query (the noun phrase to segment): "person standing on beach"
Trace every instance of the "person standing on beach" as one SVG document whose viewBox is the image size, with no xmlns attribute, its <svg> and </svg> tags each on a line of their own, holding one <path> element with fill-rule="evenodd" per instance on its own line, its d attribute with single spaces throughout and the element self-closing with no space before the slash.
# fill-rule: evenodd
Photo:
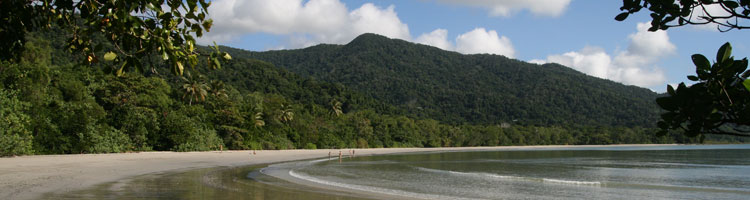
<svg viewBox="0 0 750 200">
<path fill-rule="evenodd" d="M 339 152 L 339 161 L 341 164 L 342 160 L 343 155 L 341 149 Z"/>
</svg>

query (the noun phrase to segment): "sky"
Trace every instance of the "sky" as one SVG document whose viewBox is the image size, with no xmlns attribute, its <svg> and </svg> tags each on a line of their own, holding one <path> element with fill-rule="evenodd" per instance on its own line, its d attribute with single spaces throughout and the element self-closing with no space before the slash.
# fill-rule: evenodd
<svg viewBox="0 0 750 200">
<path fill-rule="evenodd" d="M 716 30 L 716 26 L 690 26 L 671 28 L 666 31 L 648 32 L 650 18 L 647 12 L 642 11 L 621 22 L 614 20 L 623 1 L 581 0 L 310 0 L 213 0 L 208 15 L 215 21 L 211 31 L 197 41 L 202 44 L 217 44 L 254 51 L 303 48 L 323 43 L 330 44 L 346 44 L 360 34 L 373 33 L 466 54 L 489 53 L 534 63 L 559 63 L 592 76 L 650 89 L 657 92 L 665 92 L 667 84 L 693 83 L 685 78 L 696 71 L 689 56 L 698 53 L 713 59 L 720 45 L 731 42 L 735 59 L 747 57 L 750 52 L 749 30 L 738 30 L 722 33 Z"/>
</svg>

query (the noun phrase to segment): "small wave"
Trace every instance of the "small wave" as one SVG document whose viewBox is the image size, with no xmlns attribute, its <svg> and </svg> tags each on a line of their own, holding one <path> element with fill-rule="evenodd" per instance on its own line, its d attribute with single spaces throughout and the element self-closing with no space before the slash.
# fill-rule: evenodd
<svg viewBox="0 0 750 200">
<path fill-rule="evenodd" d="M 336 160 L 338 158 L 322 158 L 324 159 L 320 159 L 309 161 L 308 164 L 313 164 L 323 162 L 332 160 Z"/>
<path fill-rule="evenodd" d="M 577 181 L 565 180 L 553 179 L 543 178 L 542 180 L 543 182 L 554 183 L 563 184 L 582 185 L 586 185 L 599 186 L 603 183 L 596 181 Z"/>
<path fill-rule="evenodd" d="M 400 190 L 384 188 L 366 186 L 351 184 L 342 183 L 324 180 L 307 175 L 302 173 L 298 173 L 293 170 L 289 170 L 289 175 L 295 178 L 312 182 L 341 188 L 352 189 L 361 191 L 370 192 L 400 196 L 412 198 L 425 199 L 467 199 L 453 196 L 436 195 L 432 194 L 417 193 Z"/>
<path fill-rule="evenodd" d="M 507 176 L 488 173 L 474 172 L 460 172 L 447 170 L 429 169 L 430 168 L 414 167 L 417 169 L 423 171 L 435 173 L 443 173 L 456 175 L 465 176 L 482 177 L 486 177 L 498 179 L 524 179 L 523 177 Z"/>
<path fill-rule="evenodd" d="M 603 183 L 596 181 L 577 181 L 543 178 L 521 177 L 513 176 L 499 175 L 495 174 L 479 172 L 461 172 L 446 170 L 431 169 L 427 168 L 419 167 L 413 167 L 419 170 L 428 172 L 437 173 L 451 174 L 452 175 L 473 177 L 482 178 L 486 178 L 504 180 L 514 180 L 529 181 L 550 183 L 563 184 L 577 185 L 596 186 L 601 186 Z"/>
</svg>

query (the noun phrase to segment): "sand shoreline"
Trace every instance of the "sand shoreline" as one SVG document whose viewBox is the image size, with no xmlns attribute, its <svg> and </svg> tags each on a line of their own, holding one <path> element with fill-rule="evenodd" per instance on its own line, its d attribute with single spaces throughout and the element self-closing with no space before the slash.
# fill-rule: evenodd
<svg viewBox="0 0 750 200">
<path fill-rule="evenodd" d="M 339 149 L 321 149 L 317 150 L 270 150 L 256 151 L 255 156 L 252 151 L 170 152 L 152 152 L 109 154 L 42 155 L 7 158 L 0 158 L 0 199 L 36 199 L 47 193 L 64 193 L 88 188 L 100 184 L 112 182 L 141 175 L 163 172 L 215 167 L 231 167 L 273 163 L 327 157 L 329 152 L 334 156 L 338 156 Z M 536 149 L 570 147 L 606 147 L 612 145 L 585 145 L 581 146 L 563 145 L 551 146 L 521 146 L 485 147 L 429 148 L 394 148 L 372 149 L 356 149 L 356 156 L 364 156 L 397 153 L 442 151 L 487 150 L 528 149 Z M 656 145 L 642 145 L 617 145 L 620 146 L 658 146 Z M 348 149 L 344 149 L 343 153 L 348 155 Z"/>
</svg>

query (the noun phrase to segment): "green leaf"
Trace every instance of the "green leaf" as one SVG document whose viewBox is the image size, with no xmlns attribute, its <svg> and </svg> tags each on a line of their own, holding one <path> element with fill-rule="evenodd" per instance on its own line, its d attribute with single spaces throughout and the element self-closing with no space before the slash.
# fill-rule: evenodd
<svg viewBox="0 0 750 200">
<path fill-rule="evenodd" d="M 747 89 L 746 90 L 750 91 L 750 79 L 747 79 L 742 82 L 743 86 Z"/>
<path fill-rule="evenodd" d="M 107 52 L 106 54 L 105 52 L 104 59 L 106 61 L 113 61 L 117 56 L 118 55 L 113 52 Z"/>
<path fill-rule="evenodd" d="M 210 32 L 210 29 L 212 25 L 213 20 L 211 19 L 207 19 L 209 20 L 204 20 L 203 25 L 204 28 L 206 32 Z"/>
<path fill-rule="evenodd" d="M 668 85 L 667 90 L 669 95 L 673 96 L 676 95 L 674 88 L 670 85 Z"/>
<path fill-rule="evenodd" d="M 721 47 L 717 53 L 717 58 L 716 62 L 718 63 L 722 63 L 730 57 L 731 55 L 732 48 L 730 43 L 728 42 L 721 46 Z"/>
<path fill-rule="evenodd" d="M 691 76 L 687 76 L 688 79 L 692 81 L 697 81 L 700 79 L 696 76 L 690 75 Z"/>
<path fill-rule="evenodd" d="M 696 71 L 701 72 L 706 72 L 710 70 L 710 65 L 711 67 L 709 60 L 704 56 L 700 54 L 695 54 L 691 56 L 691 57 L 696 67 Z"/>
<path fill-rule="evenodd" d="M 217 58 L 213 58 L 212 60 L 214 64 L 214 69 L 221 69 L 221 64 Z"/>
<path fill-rule="evenodd" d="M 746 71 L 741 75 L 742 78 L 746 78 L 750 77 L 750 70 Z"/>
<path fill-rule="evenodd" d="M 662 113 L 661 118 L 666 122 L 670 122 L 674 121 L 675 117 L 679 116 L 678 115 L 677 113 L 671 112 L 667 112 L 663 114 Z"/>
<path fill-rule="evenodd" d="M 629 13 L 628 12 L 624 12 L 619 14 L 615 17 L 615 20 L 620 21 L 622 21 L 626 19 L 629 15 Z"/>
<path fill-rule="evenodd" d="M 206 0 L 200 0 L 199 3 L 200 3 L 202 8 L 205 9 L 210 5 L 210 2 L 206 2 Z"/>
<path fill-rule="evenodd" d="M 190 12 L 194 12 L 197 7 L 197 0 L 188 0 L 185 2 L 187 2 L 189 9 Z"/>
<path fill-rule="evenodd" d="M 679 106 L 674 105 L 674 101 L 672 97 L 661 97 L 656 99 L 657 104 L 662 108 L 668 111 L 672 111 L 677 110 L 677 107 Z"/>
<path fill-rule="evenodd" d="M 223 58 L 226 60 L 231 60 L 232 58 L 230 54 L 226 53 L 225 52 Z"/>
<path fill-rule="evenodd" d="M 179 75 L 183 75 L 184 67 L 182 63 L 178 61 L 177 61 L 175 65 L 175 72 Z"/>
<path fill-rule="evenodd" d="M 115 75 L 119 77 L 123 76 L 126 73 L 124 72 L 126 65 L 127 67 L 128 62 L 126 61 L 125 61 L 118 70 L 117 70 Z"/>
<path fill-rule="evenodd" d="M 727 8 L 734 9 L 740 6 L 739 5 L 737 2 L 733 1 L 722 1 L 722 2 Z"/>
<path fill-rule="evenodd" d="M 737 74 L 740 74 L 746 71 L 748 66 L 748 62 L 747 58 L 745 58 L 741 60 L 735 60 L 734 65 L 736 68 Z"/>
</svg>

